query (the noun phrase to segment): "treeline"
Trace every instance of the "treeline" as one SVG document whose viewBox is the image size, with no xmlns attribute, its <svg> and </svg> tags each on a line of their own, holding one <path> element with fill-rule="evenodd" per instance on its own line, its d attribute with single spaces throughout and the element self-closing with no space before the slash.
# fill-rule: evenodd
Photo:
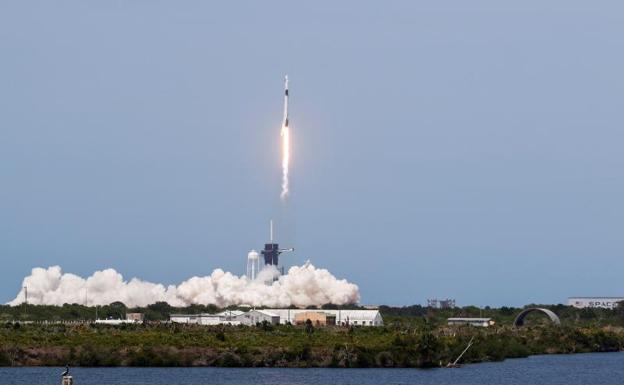
<svg viewBox="0 0 624 385">
<path fill-rule="evenodd" d="M 168 320 L 171 313 L 188 313 L 192 314 L 203 313 L 214 313 L 223 310 L 213 305 L 193 305 L 186 307 L 179 308 L 170 306 L 167 302 L 159 302 L 143 307 L 136 307 L 132 308 L 126 307 L 122 302 L 114 302 L 110 304 L 102 306 L 86 306 L 79 304 L 65 304 L 61 306 L 23 304 L 16 306 L 0 305 L 0 322 L 13 321 L 86 321 L 98 319 L 124 319 L 127 313 L 136 312 L 145 314 L 146 320 L 155 321 L 159 321 Z"/>
<path fill-rule="evenodd" d="M 0 322 L 25 321 L 88 321 L 111 318 L 116 319 L 125 318 L 125 314 L 131 312 L 144 313 L 146 321 L 165 321 L 169 319 L 170 314 L 177 313 L 197 314 L 202 313 L 214 313 L 228 309 L 233 310 L 242 308 L 232 307 L 224 309 L 211 305 L 193 305 L 186 307 L 173 307 L 163 301 L 144 307 L 129 308 L 119 301 L 105 306 L 89 307 L 78 304 L 66 304 L 62 306 L 29 305 L 25 304 L 17 306 L 0 305 Z M 416 305 L 402 307 L 380 306 L 379 308 L 386 324 L 419 325 L 425 322 L 435 325 L 444 325 L 448 317 L 490 317 L 499 325 L 511 325 L 517 314 L 521 312 L 523 308 L 506 307 L 496 308 L 487 307 L 481 308 L 471 306 L 446 309 L 437 309 Z M 624 327 L 624 307 L 621 303 L 616 309 L 578 309 L 563 305 L 538 305 L 532 304 L 525 307 L 541 307 L 550 309 L 558 315 L 564 325 L 589 326 L 603 326 L 607 325 Z M 345 306 L 339 306 L 329 304 L 319 307 L 323 309 L 364 309 L 355 305 Z M 530 314 L 526 322 L 533 323 L 547 322 L 541 314 Z"/>
<path fill-rule="evenodd" d="M 379 306 L 380 310 L 386 323 L 416 324 L 425 320 L 438 325 L 445 324 L 447 319 L 451 317 L 481 317 L 492 318 L 498 325 L 512 325 L 517 315 L 526 308 L 545 308 L 551 310 L 558 315 L 563 325 L 574 326 L 596 326 L 617 326 L 624 327 L 624 302 L 614 309 L 586 308 L 580 309 L 560 304 L 556 305 L 549 305 L 531 304 L 521 308 L 510 307 L 492 308 L 488 306 L 481 308 L 470 306 L 445 309 L 436 309 L 417 305 L 402 307 Z M 550 321 L 540 313 L 530 313 L 526 319 L 526 323 L 539 324 L 545 324 Z"/>
<path fill-rule="evenodd" d="M 143 307 L 128 307 L 121 302 L 114 302 L 104 306 L 86 306 L 79 304 L 65 304 L 61 306 L 22 304 L 18 306 L 0 305 L 0 322 L 15 321 L 86 321 L 98 319 L 123 319 L 127 313 L 135 312 L 144 314 L 147 321 L 162 321 L 169 320 L 170 314 L 179 313 L 186 314 L 215 313 L 225 310 L 249 310 L 249 308 L 235 306 L 220 308 L 214 305 L 192 305 L 185 307 L 174 307 L 165 302 L 159 302 Z M 363 309 L 356 305 L 339 306 L 330 304 L 318 307 L 322 309 Z M 317 307 L 311 305 L 308 309 L 316 309 Z"/>
<path fill-rule="evenodd" d="M 351 328 L 334 327 L 320 328 L 284 325 L 274 326 L 265 324 L 254 327 L 232 326 L 206 326 L 170 324 L 153 324 L 110 326 L 91 324 L 64 325 L 60 324 L 30 324 L 6 323 L 0 327 L 0 366 L 59 366 L 68 363 L 73 366 L 231 366 L 272 367 L 436 367 L 453 361 L 474 336 L 474 343 L 461 362 L 497 361 L 512 357 L 525 357 L 532 354 L 622 351 L 624 347 L 624 332 L 622 328 L 604 327 L 556 327 L 549 325 L 528 327 L 517 329 L 507 326 L 486 328 L 436 326 L 426 321 L 422 321 L 419 325 L 406 325 L 395 323 L 383 327 Z"/>
</svg>

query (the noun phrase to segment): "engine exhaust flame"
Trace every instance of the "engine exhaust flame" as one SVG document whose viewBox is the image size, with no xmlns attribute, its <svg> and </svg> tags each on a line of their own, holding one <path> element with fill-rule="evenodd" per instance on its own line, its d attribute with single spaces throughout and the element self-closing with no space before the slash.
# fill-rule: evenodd
<svg viewBox="0 0 624 385">
<path fill-rule="evenodd" d="M 282 188 L 280 196 L 281 199 L 284 200 L 288 197 L 289 193 L 289 173 L 290 151 L 290 131 L 288 126 L 283 126 L 281 131 L 282 145 Z"/>
</svg>

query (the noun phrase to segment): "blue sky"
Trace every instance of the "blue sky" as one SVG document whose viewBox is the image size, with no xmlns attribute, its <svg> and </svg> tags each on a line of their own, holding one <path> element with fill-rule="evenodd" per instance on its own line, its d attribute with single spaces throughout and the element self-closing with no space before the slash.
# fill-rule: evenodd
<svg viewBox="0 0 624 385">
<path fill-rule="evenodd" d="M 624 9 L 620 2 L 538 1 L 361 2 L 230 2 L 226 5 L 200 1 L 3 1 L 0 12 L 0 302 L 12 300 L 31 267 L 61 265 L 64 270 L 83 275 L 111 266 L 126 276 L 173 284 L 195 275 L 209 274 L 217 266 L 243 275 L 247 250 L 260 247 L 267 237 L 269 217 L 281 219 L 278 237 L 297 247 L 297 254 L 282 257 L 288 263 L 303 263 L 306 259 L 360 285 L 363 303 L 407 304 L 424 303 L 427 297 L 454 297 L 460 305 L 514 305 L 564 302 L 569 295 L 622 295 L 624 195 L 623 171 Z M 287 72 L 291 80 L 291 121 L 293 140 L 292 199 L 284 209 L 279 203 L 279 128 L 282 110 L 282 78 Z"/>
</svg>

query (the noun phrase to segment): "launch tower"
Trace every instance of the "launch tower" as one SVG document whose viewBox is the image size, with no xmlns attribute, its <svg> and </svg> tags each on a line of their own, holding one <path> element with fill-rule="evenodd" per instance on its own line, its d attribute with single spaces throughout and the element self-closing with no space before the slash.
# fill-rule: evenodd
<svg viewBox="0 0 624 385">
<path fill-rule="evenodd" d="M 265 265 L 272 265 L 274 266 L 283 273 L 283 268 L 278 268 L 279 262 L 279 257 L 281 253 L 294 251 L 294 248 L 280 249 L 278 243 L 274 242 L 273 233 L 273 222 L 271 219 L 270 224 L 270 242 L 265 244 L 264 249 L 260 252 L 264 257 Z"/>
</svg>

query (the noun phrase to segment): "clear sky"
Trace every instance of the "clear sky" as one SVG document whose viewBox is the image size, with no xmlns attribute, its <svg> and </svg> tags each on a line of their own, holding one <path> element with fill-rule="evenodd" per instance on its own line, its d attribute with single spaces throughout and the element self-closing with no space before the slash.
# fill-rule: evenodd
<svg viewBox="0 0 624 385">
<path fill-rule="evenodd" d="M 393 1 L 233 2 L 131 1 L 1 1 L 0 11 L 0 302 L 13 300 L 31 267 L 57 265 L 82 276 L 110 266 L 126 276 L 171 284 L 221 268 L 243 275 L 247 250 L 261 247 L 268 236 L 268 218 L 288 218 L 279 231 L 298 250 L 281 258 L 288 263 L 311 262 L 360 285 L 363 304 L 423 304 L 428 297 L 453 297 L 462 305 L 514 305 L 563 302 L 575 295 L 623 295 L 624 231 L 624 7 L 620 1 Z M 282 80 L 287 72 L 291 81 L 291 123 L 293 139 L 292 199 L 285 210 L 279 203 L 279 133 L 282 110 Z"/>
</svg>

